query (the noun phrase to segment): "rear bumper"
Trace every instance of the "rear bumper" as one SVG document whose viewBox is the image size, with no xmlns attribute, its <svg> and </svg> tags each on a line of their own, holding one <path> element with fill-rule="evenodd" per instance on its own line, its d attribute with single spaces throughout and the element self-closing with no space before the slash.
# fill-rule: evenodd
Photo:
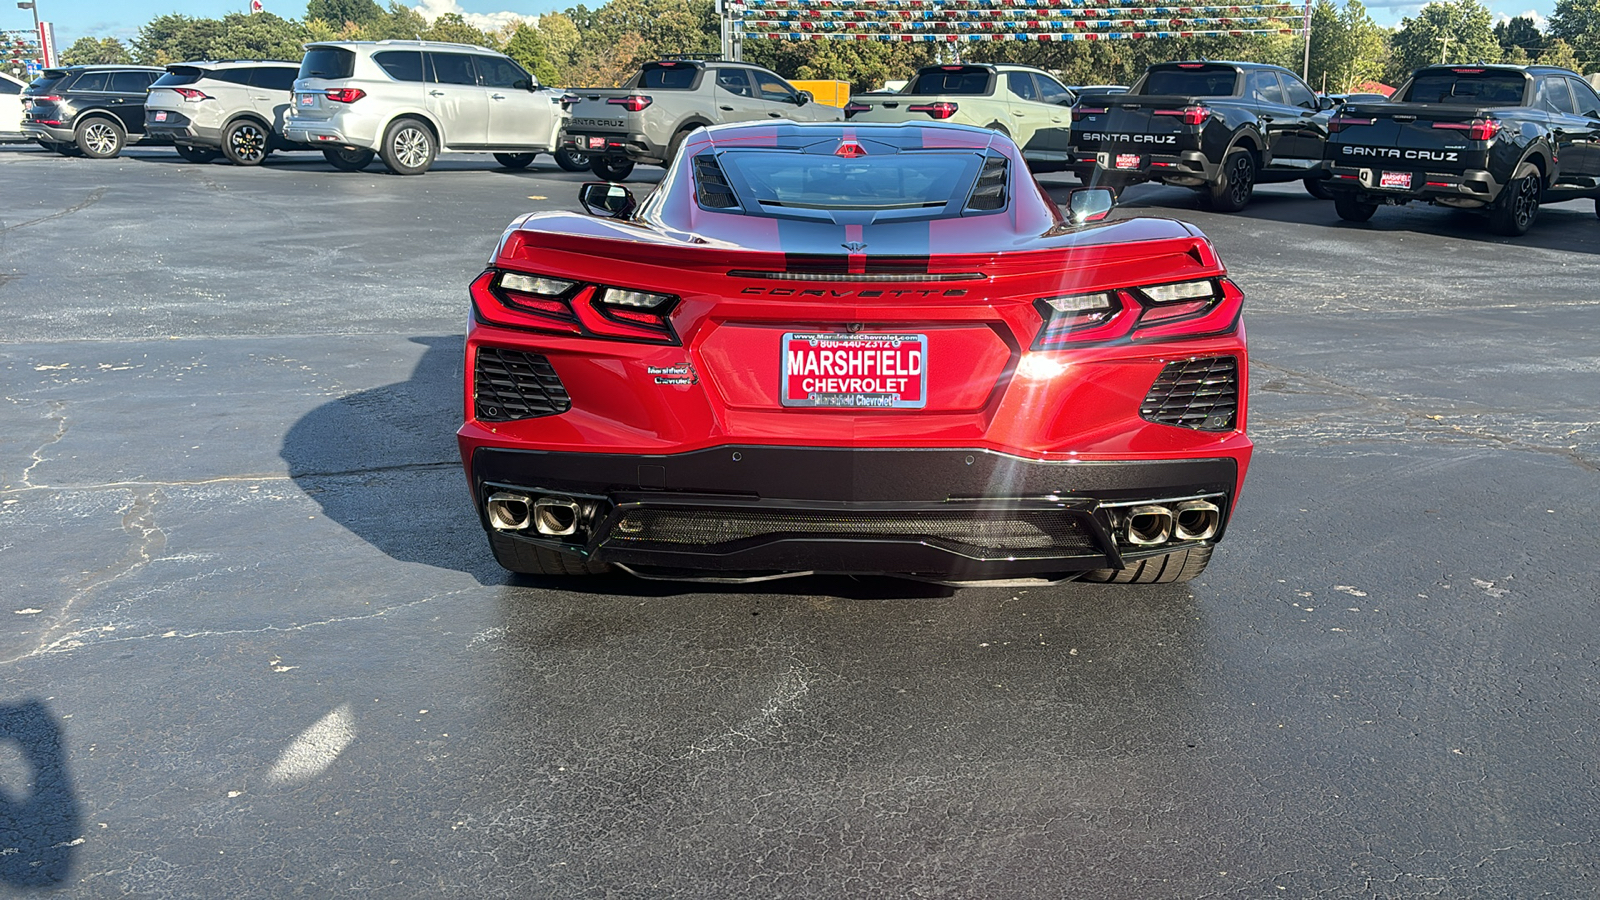
<svg viewBox="0 0 1600 900">
<path fill-rule="evenodd" d="M 625 158 L 633 161 L 653 164 L 665 162 L 665 147 L 655 147 L 645 135 L 637 133 L 614 133 L 592 130 L 570 134 L 563 132 L 560 137 L 560 148 L 578 152 L 588 158 L 600 157 Z M 601 147 L 593 147 L 591 139 L 601 139 L 605 144 Z"/>
<path fill-rule="evenodd" d="M 1153 153 L 1137 147 L 1125 147 L 1090 151 L 1078 150 L 1072 151 L 1070 167 L 1084 182 L 1130 184 L 1150 181 L 1187 186 L 1195 186 L 1216 181 L 1220 174 L 1220 166 L 1211 162 L 1202 152 L 1197 150 L 1172 153 Z M 1118 166 L 1118 157 L 1137 156 L 1137 163 L 1130 167 Z"/>
<path fill-rule="evenodd" d="M 27 122 L 22 125 L 23 132 L 31 138 L 35 140 L 59 143 L 71 143 L 76 140 L 74 128 L 65 126 L 49 126 L 31 122 Z"/>
<path fill-rule="evenodd" d="M 1365 200 L 1385 204 L 1403 204 L 1414 200 L 1452 206 L 1473 207 L 1488 205 L 1498 198 L 1504 185 L 1486 170 L 1473 169 L 1457 172 L 1430 172 L 1401 165 L 1360 167 L 1329 164 L 1326 169 L 1328 177 L 1324 184 L 1327 191 L 1353 193 Z M 1385 172 L 1410 175 L 1410 187 L 1382 187 Z"/>
<path fill-rule="evenodd" d="M 1204 499 L 1220 508 L 1220 520 L 1205 544 L 1221 538 L 1248 455 L 1176 460 L 1081 462 L 1032 460 L 987 450 L 945 449 L 896 450 L 732 445 L 670 455 L 546 452 L 465 445 L 474 499 L 485 527 L 521 541 L 664 574 L 699 572 L 740 574 L 804 571 L 904 574 L 951 580 L 1052 576 L 1125 565 L 1128 561 L 1178 550 L 1194 541 L 1135 546 L 1125 538 L 1125 516 L 1136 506 Z M 566 537 L 541 536 L 536 527 L 496 529 L 484 513 L 487 499 L 496 493 L 569 499 L 581 506 L 580 527 Z"/>
</svg>

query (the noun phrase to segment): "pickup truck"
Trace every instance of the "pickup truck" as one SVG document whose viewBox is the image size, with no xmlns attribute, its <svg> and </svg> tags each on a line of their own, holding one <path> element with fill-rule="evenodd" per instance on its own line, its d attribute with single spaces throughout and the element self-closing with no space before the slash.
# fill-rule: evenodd
<svg viewBox="0 0 1600 900">
<path fill-rule="evenodd" d="M 923 67 L 899 93 L 859 95 L 844 107 L 848 120 L 865 122 L 942 121 L 992 129 L 1013 138 L 1033 172 L 1062 171 L 1069 160 L 1069 134 L 1072 126 L 1071 107 L 1077 96 L 1045 71 L 1027 66 L 1003 64 L 950 64 Z"/>
<path fill-rule="evenodd" d="M 592 172 L 608 181 L 624 180 L 637 164 L 667 165 L 688 133 L 700 127 L 733 122 L 774 120 L 809 121 L 839 121 L 844 117 L 841 109 L 813 102 L 810 93 L 797 90 L 771 70 L 745 63 L 682 59 L 670 59 L 646 63 L 622 88 L 582 88 L 569 90 L 562 103 L 572 114 L 561 143 L 564 150 L 587 157 Z"/>
<path fill-rule="evenodd" d="M 1217 211 L 1236 212 L 1248 205 L 1256 184 L 1302 180 L 1313 196 L 1319 196 L 1323 153 L 1333 101 L 1320 98 L 1293 73 L 1272 65 L 1201 60 L 1163 63 L 1151 66 L 1126 93 L 1084 93 L 1073 111 L 1072 168 L 1082 181 L 1119 190 L 1130 184 L 1152 182 L 1196 188 L 1204 205 Z"/>
<path fill-rule="evenodd" d="M 1577 73 L 1551 66 L 1476 65 L 1439 65 L 1419 69 L 1386 103 L 1348 102 L 1332 120 L 1325 156 L 1329 178 L 1325 184 L 1340 218 L 1354 222 L 1368 221 L 1380 205 L 1402 205 L 1414 200 L 1450 207 L 1483 210 L 1492 232 L 1513 237 L 1528 232 L 1542 203 L 1593 197 L 1600 216 L 1600 95 Z"/>
</svg>

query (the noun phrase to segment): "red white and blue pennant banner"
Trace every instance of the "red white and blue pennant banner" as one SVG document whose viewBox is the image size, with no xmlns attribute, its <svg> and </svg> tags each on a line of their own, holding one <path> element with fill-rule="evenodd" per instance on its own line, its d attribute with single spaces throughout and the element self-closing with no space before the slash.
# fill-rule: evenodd
<svg viewBox="0 0 1600 900">
<path fill-rule="evenodd" d="M 841 40 L 911 42 L 1039 41 L 1058 42 L 1260 34 L 1301 34 L 1301 9 L 1286 3 L 1183 6 L 1130 6 L 1126 0 L 864 0 L 745 0 L 728 4 L 746 37 L 795 40 Z"/>
</svg>

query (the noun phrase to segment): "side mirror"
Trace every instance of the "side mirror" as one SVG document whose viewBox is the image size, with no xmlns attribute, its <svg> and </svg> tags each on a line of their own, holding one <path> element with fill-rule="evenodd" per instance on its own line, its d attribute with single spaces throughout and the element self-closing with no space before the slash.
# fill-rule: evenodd
<svg viewBox="0 0 1600 900">
<path fill-rule="evenodd" d="M 1323 111 L 1332 109 L 1339 105 L 1338 101 L 1331 97 L 1324 95 L 1318 96 L 1318 103 L 1317 107 L 1319 111 Z"/>
<path fill-rule="evenodd" d="M 581 186 L 579 194 L 580 203 L 588 213 L 597 217 L 623 219 L 628 218 L 637 207 L 637 202 L 629 189 L 621 185 L 607 182 L 587 182 Z"/>
<path fill-rule="evenodd" d="M 1108 188 L 1090 188 L 1073 189 L 1068 195 L 1067 206 L 1068 220 L 1074 225 L 1078 225 L 1105 220 L 1116 204 L 1115 194 Z"/>
<path fill-rule="evenodd" d="M 813 101 L 813 95 L 808 91 L 803 90 L 798 92 L 794 101 L 797 106 L 804 106 Z"/>
</svg>

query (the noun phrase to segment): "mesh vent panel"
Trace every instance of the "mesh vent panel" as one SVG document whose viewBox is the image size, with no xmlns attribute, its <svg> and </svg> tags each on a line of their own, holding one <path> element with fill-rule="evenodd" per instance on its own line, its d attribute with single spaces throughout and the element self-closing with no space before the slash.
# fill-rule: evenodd
<svg viewBox="0 0 1600 900">
<path fill-rule="evenodd" d="M 697 202 L 703 207 L 711 209 L 736 209 L 739 205 L 732 189 L 716 158 L 709 154 L 701 154 L 693 159 Z"/>
<path fill-rule="evenodd" d="M 480 347 L 476 357 L 474 377 L 475 418 L 484 421 L 504 421 L 559 414 L 571 408 L 571 401 L 562 383 L 547 359 L 541 355 L 500 348 Z"/>
<path fill-rule="evenodd" d="M 1006 192 L 1007 160 L 1002 157 L 991 157 L 986 159 L 982 170 L 976 182 L 966 205 L 967 209 L 985 211 L 1004 209 L 1006 202 Z"/>
<path fill-rule="evenodd" d="M 1231 356 L 1201 358 L 1169 363 L 1155 381 L 1141 406 L 1140 415 L 1148 421 L 1206 431 L 1224 431 L 1233 428 L 1237 418 L 1239 385 L 1236 358 Z"/>
<path fill-rule="evenodd" d="M 946 513 L 841 513 L 798 510 L 764 511 L 652 508 L 629 511 L 612 531 L 612 539 L 703 546 L 768 535 L 819 535 L 930 538 L 987 550 L 1060 550 L 1085 553 L 1098 552 L 1094 539 L 1075 516 L 1055 511 L 1016 511 L 954 515 Z"/>
</svg>

